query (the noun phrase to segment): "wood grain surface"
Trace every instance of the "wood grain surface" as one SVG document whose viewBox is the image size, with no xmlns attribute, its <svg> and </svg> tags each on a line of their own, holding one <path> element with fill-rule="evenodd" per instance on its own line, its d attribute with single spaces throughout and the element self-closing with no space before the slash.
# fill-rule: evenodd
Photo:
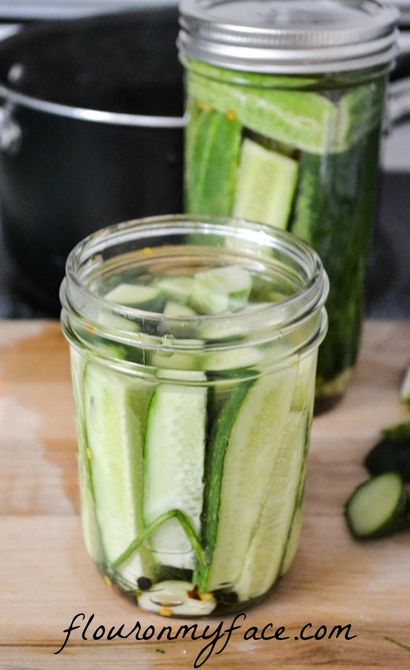
<svg viewBox="0 0 410 670">
<path fill-rule="evenodd" d="M 68 349 L 56 322 L 4 322 L 0 326 L 0 670 L 91 670 L 98 669 L 168 670 L 192 668 L 196 657 L 207 641 L 182 639 L 171 641 L 123 639 L 92 641 L 92 633 L 100 624 L 109 628 L 123 623 L 128 631 L 139 620 L 143 629 L 153 624 L 158 632 L 166 623 L 176 630 L 184 621 L 173 619 L 165 620 L 141 611 L 117 595 L 99 576 L 85 553 L 80 531 L 73 412 L 69 374 Z M 361 358 L 354 382 L 345 400 L 333 411 L 314 420 L 307 493 L 306 515 L 301 546 L 293 567 L 266 602 L 250 610 L 240 630 L 235 630 L 224 652 L 209 658 L 202 668 L 247 670 L 255 667 L 309 670 L 315 668 L 410 668 L 410 651 L 397 644 L 410 645 L 410 531 L 388 539 L 364 543 L 353 542 L 348 533 L 342 516 L 343 505 L 354 486 L 367 476 L 361 464 L 365 453 L 374 442 L 380 428 L 405 414 L 397 399 L 403 370 L 410 361 L 410 322 L 372 322 L 366 324 Z M 314 628 L 351 624 L 352 639 L 300 640 L 300 628 L 310 622 Z M 81 637 L 81 629 L 73 632 L 64 652 L 54 655 L 66 636 L 63 632 L 77 612 L 95 616 L 85 642 Z M 255 625 L 260 630 L 269 623 L 286 627 L 287 640 L 244 640 L 245 631 Z M 217 628 L 220 620 L 212 619 L 197 626 L 201 632 L 208 623 L 208 632 Z M 222 626 L 228 627 L 233 618 L 226 617 Z"/>
</svg>

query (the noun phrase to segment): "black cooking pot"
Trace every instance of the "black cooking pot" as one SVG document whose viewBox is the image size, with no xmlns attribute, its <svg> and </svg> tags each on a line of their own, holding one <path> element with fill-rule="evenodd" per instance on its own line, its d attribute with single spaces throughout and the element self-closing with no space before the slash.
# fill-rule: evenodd
<svg viewBox="0 0 410 670">
<path fill-rule="evenodd" d="M 0 95 L 3 100 L 0 121 L 0 201 L 4 242 L 15 267 L 15 274 L 21 287 L 33 293 L 51 308 L 57 304 L 58 287 L 63 275 L 66 256 L 75 243 L 89 233 L 105 225 L 141 216 L 182 211 L 182 166 L 183 114 L 182 69 L 177 59 L 176 40 L 178 27 L 176 10 L 161 9 L 47 24 L 25 30 L 0 44 Z"/>
</svg>

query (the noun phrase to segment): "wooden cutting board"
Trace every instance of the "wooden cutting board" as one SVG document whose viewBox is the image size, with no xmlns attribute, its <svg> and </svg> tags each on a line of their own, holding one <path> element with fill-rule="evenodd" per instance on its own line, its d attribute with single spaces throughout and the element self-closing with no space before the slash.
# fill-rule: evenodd
<svg viewBox="0 0 410 670">
<path fill-rule="evenodd" d="M 0 670 L 97 669 L 169 670 L 192 668 L 195 658 L 209 641 L 181 639 L 171 641 L 123 639 L 92 641 L 92 635 L 98 626 L 110 627 L 125 624 L 124 635 L 139 620 L 142 631 L 154 625 L 156 634 L 167 623 L 175 634 L 182 622 L 142 613 L 130 602 L 123 600 L 102 580 L 87 557 L 81 539 L 72 405 L 67 346 L 55 322 L 2 322 L 0 328 Z M 347 398 L 335 410 L 315 420 L 308 478 L 306 514 L 302 543 L 293 568 L 265 603 L 249 611 L 221 654 L 213 654 L 202 667 L 249 670 L 256 665 L 293 670 L 317 668 L 410 668 L 410 531 L 388 539 L 365 543 L 353 542 L 346 529 L 342 512 L 344 503 L 354 486 L 366 477 L 362 464 L 363 456 L 376 439 L 380 428 L 405 414 L 397 399 L 404 367 L 410 363 L 410 322 L 374 322 L 366 324 L 360 364 Z M 95 616 L 84 641 L 81 637 L 82 629 L 74 630 L 64 652 L 54 655 L 66 636 L 63 631 L 77 613 Z M 328 637 L 331 630 L 336 625 L 351 624 L 350 639 Z M 263 631 L 266 638 L 283 625 L 289 639 L 253 639 Z M 323 640 L 300 640 L 301 627 L 310 623 L 304 634 L 325 633 Z M 214 619 L 198 625 L 198 635 L 208 622 L 208 634 L 214 634 L 221 621 Z M 216 652 L 226 640 L 227 635 L 217 643 Z M 221 631 L 233 620 L 225 618 Z"/>
</svg>

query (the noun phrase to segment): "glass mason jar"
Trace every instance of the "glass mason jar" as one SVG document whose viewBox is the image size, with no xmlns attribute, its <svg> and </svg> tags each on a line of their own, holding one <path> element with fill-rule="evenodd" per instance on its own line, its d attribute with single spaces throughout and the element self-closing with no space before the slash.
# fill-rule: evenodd
<svg viewBox="0 0 410 670">
<path fill-rule="evenodd" d="M 317 254 L 293 235 L 248 222 L 181 217 L 144 219 L 107 228 L 85 239 L 70 254 L 61 291 L 63 330 L 70 343 L 73 387 L 76 407 L 83 529 L 88 552 L 103 574 L 144 609 L 168 616 L 200 616 L 238 608 L 262 598 L 290 566 L 299 540 L 314 390 L 317 350 L 328 326 L 324 306 L 329 283 Z"/>
<path fill-rule="evenodd" d="M 365 273 L 374 209 L 377 181 L 380 131 L 383 117 L 387 76 L 395 53 L 395 30 L 397 12 L 374 1 L 336 0 L 267 0 L 263 2 L 242 0 L 183 0 L 181 6 L 180 57 L 187 70 L 186 82 L 188 118 L 185 169 L 186 210 L 192 214 L 239 216 L 290 231 L 307 241 L 319 254 L 330 279 L 330 293 L 328 302 L 329 332 L 319 354 L 317 382 L 317 409 L 324 409 L 333 405 L 346 389 L 358 354 L 361 327 Z"/>
</svg>

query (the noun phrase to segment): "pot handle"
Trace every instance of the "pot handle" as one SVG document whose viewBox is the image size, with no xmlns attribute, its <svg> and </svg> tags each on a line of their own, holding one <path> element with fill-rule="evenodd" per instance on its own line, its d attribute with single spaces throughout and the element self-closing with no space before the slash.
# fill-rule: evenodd
<svg viewBox="0 0 410 670">
<path fill-rule="evenodd" d="M 17 154 L 20 150 L 22 139 L 22 133 L 20 125 L 13 117 L 13 105 L 5 99 L 5 98 L 0 87 L 0 151 L 13 155 Z"/>
</svg>

